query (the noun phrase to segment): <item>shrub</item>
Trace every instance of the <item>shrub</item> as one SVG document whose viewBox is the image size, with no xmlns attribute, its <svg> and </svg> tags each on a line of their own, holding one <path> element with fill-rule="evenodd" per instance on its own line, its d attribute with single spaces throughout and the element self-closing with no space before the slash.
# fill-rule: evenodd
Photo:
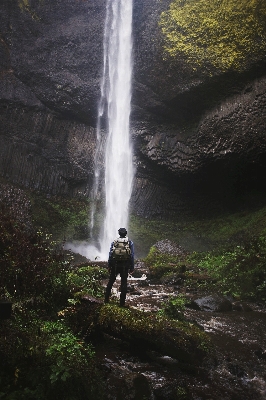
<svg viewBox="0 0 266 400">
<path fill-rule="evenodd" d="M 83 267 L 72 271 L 68 260 L 49 235 L 39 231 L 35 232 L 11 215 L 7 209 L 3 207 L 0 216 L 0 280 L 3 296 L 13 299 L 13 309 L 12 318 L 1 323 L 0 336 L 0 397 L 4 400 L 48 400 L 62 397 L 66 400 L 82 400 L 86 398 L 102 398 L 99 382 L 98 372 L 93 360 L 94 353 L 92 347 L 81 340 L 79 330 L 75 329 L 76 335 L 66 323 L 67 319 L 63 321 L 57 319 L 56 311 L 66 304 L 69 297 L 76 291 L 98 296 L 102 294 L 101 290 L 100 279 L 105 271 L 95 267 Z"/>
<path fill-rule="evenodd" d="M 158 315 L 163 315 L 172 319 L 183 320 L 184 320 L 184 315 L 185 305 L 187 301 L 184 295 L 180 294 L 180 295 L 170 297 L 167 301 L 163 303 L 163 305 L 162 309 L 158 312 L 160 314 Z"/>
<path fill-rule="evenodd" d="M 200 255 L 194 255 L 194 262 L 197 262 L 200 268 L 207 269 L 210 275 L 217 279 L 219 285 L 224 293 L 227 294 L 231 293 L 235 296 L 239 296 L 243 298 L 255 300 L 266 301 L 266 272 L 265 268 L 266 258 L 266 237 L 262 236 L 261 237 L 252 239 L 246 243 L 240 246 L 235 246 L 234 248 L 221 251 L 215 251 Z"/>
<path fill-rule="evenodd" d="M 50 361 L 50 367 L 51 371 L 50 378 L 52 384 L 59 380 L 65 381 L 71 377 L 80 377 L 88 375 L 90 371 L 90 361 L 94 355 L 94 352 L 91 346 L 86 344 L 75 336 L 65 324 L 59 321 L 53 322 L 48 321 L 43 323 L 41 330 L 41 332 L 45 334 L 47 342 L 47 346 L 45 353 Z"/>
<path fill-rule="evenodd" d="M 102 279 L 107 276 L 107 270 L 102 268 L 89 266 L 84 266 L 69 272 L 67 278 L 66 282 L 68 286 L 70 291 L 75 298 L 79 297 L 83 295 L 90 295 L 94 297 L 103 297 L 103 288 L 101 282 Z"/>
<path fill-rule="evenodd" d="M 147 256 L 144 260 L 146 265 L 150 268 L 151 277 L 158 279 L 164 275 L 171 272 L 179 272 L 182 268 L 183 261 L 183 257 L 178 256 L 160 252 L 155 246 L 152 246 Z"/>
<path fill-rule="evenodd" d="M 51 236 L 40 231 L 36 232 L 29 230 L 20 222 L 16 220 L 9 214 L 8 210 L 3 207 L 0 217 L 0 279 L 2 291 L 2 296 L 10 296 L 20 300 L 32 298 L 47 298 L 51 304 L 53 299 L 58 298 L 63 287 L 64 275 L 69 266 L 68 260 L 65 259 L 64 253 L 59 250 L 55 251 L 55 243 L 51 240 Z"/>
<path fill-rule="evenodd" d="M 1 384 L 0 397 L 6 400 L 27 400 L 31 399 L 46 400 L 61 398 L 68 400 L 82 400 L 86 398 L 94 398 L 93 393 L 97 388 L 96 371 L 94 363 L 94 352 L 92 347 L 73 334 L 69 328 L 61 321 L 41 321 L 36 312 L 30 312 L 24 308 L 16 308 L 14 313 L 13 320 L 5 321 L 5 325 L 1 327 L 0 346 L 0 360 L 1 369 L 0 380 Z"/>
</svg>

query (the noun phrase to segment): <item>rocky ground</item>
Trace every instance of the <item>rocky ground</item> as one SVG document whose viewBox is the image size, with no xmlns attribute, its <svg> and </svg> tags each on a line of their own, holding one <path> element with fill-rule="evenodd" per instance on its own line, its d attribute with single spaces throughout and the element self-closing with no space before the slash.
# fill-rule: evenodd
<svg viewBox="0 0 266 400">
<path fill-rule="evenodd" d="M 255 304 L 235 301 L 231 298 L 226 298 L 215 293 L 204 293 L 197 290 L 192 291 L 184 282 L 152 282 L 149 278 L 149 271 L 142 262 L 137 262 L 133 276 L 129 277 L 127 303 L 130 309 L 136 309 L 148 312 L 158 312 L 169 298 L 182 293 L 188 300 L 191 306 L 185 308 L 184 315 L 185 319 L 198 326 L 208 334 L 214 346 L 216 355 L 214 360 L 210 361 L 193 371 L 185 371 L 181 369 L 178 361 L 164 354 L 160 354 L 150 349 L 143 351 L 121 340 L 108 335 L 104 336 L 103 340 L 96 343 L 96 352 L 102 369 L 106 377 L 108 388 L 106 399 L 184 399 L 199 400 L 203 399 L 232 400 L 265 399 L 266 395 L 266 338 L 264 333 L 266 324 L 266 310 Z M 119 302 L 119 290 L 120 282 L 119 277 L 114 286 L 111 300 L 114 304 Z"/>
</svg>

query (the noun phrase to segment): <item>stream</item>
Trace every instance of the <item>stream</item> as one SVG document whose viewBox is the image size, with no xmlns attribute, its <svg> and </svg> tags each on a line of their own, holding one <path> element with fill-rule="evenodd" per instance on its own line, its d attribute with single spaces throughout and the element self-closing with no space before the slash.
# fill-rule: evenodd
<svg viewBox="0 0 266 400">
<path fill-rule="evenodd" d="M 202 311 L 186 307 L 184 314 L 187 320 L 195 323 L 209 335 L 215 348 L 216 358 L 194 371 L 185 371 L 180 369 L 178 361 L 168 356 L 144 349 L 141 345 L 137 348 L 121 340 L 105 334 L 102 339 L 95 344 L 96 354 L 107 383 L 106 400 L 133 399 L 139 400 L 182 399 L 201 400 L 205 399 L 220 400 L 231 400 L 266 399 L 266 310 L 256 304 L 248 303 L 241 303 L 233 311 L 223 312 Z M 138 263 L 133 277 L 128 278 L 128 291 L 126 303 L 132 308 L 145 311 L 158 311 L 169 297 L 180 293 L 181 288 L 176 285 L 166 284 L 153 284 L 148 281 L 146 271 L 142 264 Z M 112 300 L 118 303 L 120 281 L 118 277 L 113 287 Z"/>
</svg>

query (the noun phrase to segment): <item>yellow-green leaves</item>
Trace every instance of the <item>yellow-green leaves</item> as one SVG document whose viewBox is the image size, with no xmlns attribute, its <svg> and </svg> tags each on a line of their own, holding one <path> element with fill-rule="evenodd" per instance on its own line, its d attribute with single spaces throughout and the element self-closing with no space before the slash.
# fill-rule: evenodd
<svg viewBox="0 0 266 400">
<path fill-rule="evenodd" d="M 211 70 L 215 69 L 225 71 L 230 69 L 243 70 L 249 57 L 258 57 L 264 54 L 266 47 L 266 0 L 175 0 L 171 4 L 169 10 L 162 13 L 160 23 L 165 39 L 165 51 L 173 57 L 182 56 L 195 70 L 199 67 L 203 67 Z"/>
<path fill-rule="evenodd" d="M 34 20 L 39 20 L 39 18 L 38 16 L 31 6 L 29 0 L 18 0 L 18 4 L 20 9 L 24 12 L 28 12 Z"/>
</svg>

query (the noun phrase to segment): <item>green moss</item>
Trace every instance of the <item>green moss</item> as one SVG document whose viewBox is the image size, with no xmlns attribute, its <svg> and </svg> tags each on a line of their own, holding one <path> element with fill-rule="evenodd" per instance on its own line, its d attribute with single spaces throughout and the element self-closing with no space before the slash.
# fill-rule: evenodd
<svg viewBox="0 0 266 400">
<path fill-rule="evenodd" d="M 18 5 L 22 12 L 27 12 L 31 15 L 32 19 L 36 20 L 40 20 L 39 16 L 36 13 L 33 9 L 30 3 L 30 0 L 18 0 Z M 39 0 L 40 4 L 42 1 L 43 0 Z"/>
<path fill-rule="evenodd" d="M 188 400 L 190 396 L 189 395 L 187 389 L 181 386 L 178 386 L 176 389 L 176 395 L 178 400 Z"/>
<path fill-rule="evenodd" d="M 165 316 L 172 319 L 176 319 L 181 321 L 184 320 L 184 312 L 187 301 L 186 297 L 182 294 L 180 294 L 176 296 L 172 296 L 166 301 L 162 304 L 162 309 L 158 311 L 159 315 Z"/>
<path fill-rule="evenodd" d="M 135 215 L 131 215 L 129 223 L 129 230 L 131 238 L 134 241 L 137 253 L 140 254 L 139 257 L 146 256 L 148 253 L 151 246 L 157 241 L 167 237 L 168 227 L 169 221 L 146 219 L 139 217 Z"/>
<path fill-rule="evenodd" d="M 190 258 L 190 262 L 200 267 L 202 271 L 206 270 L 210 275 L 216 279 L 216 287 L 225 294 L 231 294 L 238 297 L 250 300 L 256 300 L 266 302 L 266 273 L 265 269 L 266 259 L 266 237 L 262 236 L 257 238 L 249 239 L 241 245 L 235 246 L 222 250 L 218 250 L 211 252 L 200 254 L 194 253 Z"/>
<path fill-rule="evenodd" d="M 226 71 L 230 69 L 236 70 L 240 70 L 244 69 L 247 62 L 250 57 L 260 57 L 264 55 L 266 48 L 266 4 L 264 0 L 240 0 L 236 2 L 235 0 L 174 0 L 170 5 L 170 9 L 161 14 L 160 24 L 165 40 L 165 49 L 166 53 L 173 57 L 182 56 L 195 71 L 200 67 L 210 70 L 209 73 L 215 69 Z"/>
<path fill-rule="evenodd" d="M 88 234 L 89 202 L 82 200 L 63 198 L 46 198 L 42 196 L 31 193 L 32 210 L 34 223 L 37 228 L 41 227 L 46 231 L 53 234 L 54 236 L 63 238 L 64 235 L 66 239 L 82 239 L 87 238 Z"/>
<path fill-rule="evenodd" d="M 99 315 L 98 323 L 101 329 L 107 332 L 112 333 L 122 338 L 138 343 L 139 347 L 148 345 L 156 348 L 164 353 L 176 358 L 183 362 L 193 362 L 197 363 L 211 348 L 210 341 L 206 334 L 193 324 L 179 321 L 175 321 L 153 313 L 148 313 L 130 309 L 130 310 L 113 305 L 104 305 L 101 309 Z"/>
<path fill-rule="evenodd" d="M 247 238 L 256 235 L 262 235 L 266 234 L 266 206 L 256 210 L 248 210 L 236 213 L 222 215 L 216 218 L 203 220 L 194 221 L 190 224 L 188 224 L 187 229 L 196 231 L 197 232 L 201 231 L 204 236 L 211 239 L 216 242 L 224 243 L 229 240 L 241 240 L 240 237 Z"/>
<path fill-rule="evenodd" d="M 153 277 L 167 280 L 168 276 L 174 278 L 178 275 L 185 280 L 185 285 L 196 287 L 200 287 L 204 290 L 214 290 L 246 299 L 266 302 L 266 276 L 265 272 L 266 256 L 266 206 L 256 210 L 224 215 L 213 219 L 192 221 L 179 227 L 175 235 L 174 231 L 171 239 L 178 242 L 186 237 L 187 243 L 186 249 L 189 245 L 189 236 L 194 235 L 210 242 L 211 251 L 202 250 L 178 257 L 158 251 L 155 246 L 151 247 L 148 255 L 144 260 L 149 268 Z"/>
<path fill-rule="evenodd" d="M 253 209 L 232 213 L 225 213 L 212 218 L 197 219 L 185 221 L 181 221 L 174 217 L 170 220 L 144 220 L 139 217 L 131 217 L 129 230 L 134 241 L 137 255 L 144 258 L 149 254 L 151 248 L 158 240 L 169 239 L 177 243 L 189 251 L 204 251 L 223 246 L 229 242 L 237 245 L 242 239 L 246 239 L 253 236 L 266 235 L 266 207 L 262 207 L 258 209 Z M 147 260 L 150 265 L 153 257 L 160 261 L 154 247 Z M 164 256 L 164 264 L 168 262 L 178 263 L 179 258 L 169 259 L 167 262 L 168 256 Z"/>
<path fill-rule="evenodd" d="M 169 254 L 163 253 L 157 250 L 155 246 L 152 246 L 146 258 L 145 259 L 145 263 L 149 268 L 152 278 L 160 278 L 164 275 L 174 272 L 181 272 L 182 266 L 183 257 Z"/>
</svg>

